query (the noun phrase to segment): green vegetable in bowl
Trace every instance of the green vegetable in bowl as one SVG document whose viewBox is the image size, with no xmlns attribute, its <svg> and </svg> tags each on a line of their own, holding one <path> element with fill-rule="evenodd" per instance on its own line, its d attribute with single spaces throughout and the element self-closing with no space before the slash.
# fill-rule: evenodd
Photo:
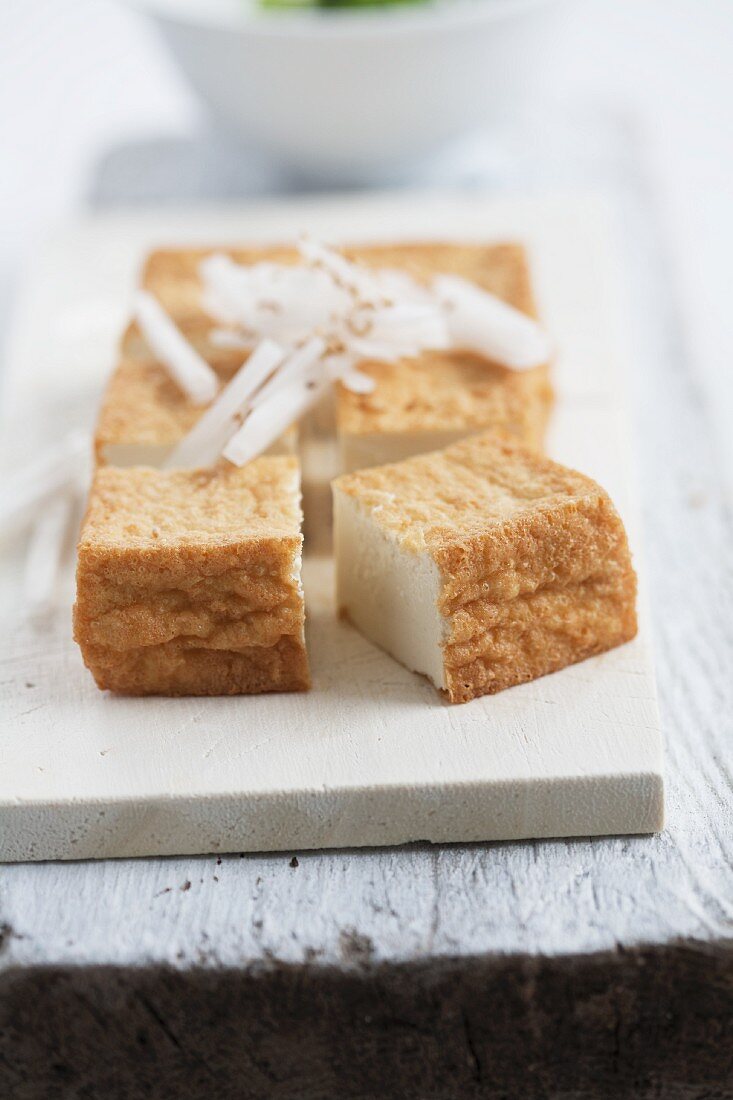
<svg viewBox="0 0 733 1100">
<path fill-rule="evenodd" d="M 259 0 L 260 7 L 267 10 L 310 10 L 340 8 L 387 7 L 409 4 L 430 2 L 428 0 Z"/>
</svg>

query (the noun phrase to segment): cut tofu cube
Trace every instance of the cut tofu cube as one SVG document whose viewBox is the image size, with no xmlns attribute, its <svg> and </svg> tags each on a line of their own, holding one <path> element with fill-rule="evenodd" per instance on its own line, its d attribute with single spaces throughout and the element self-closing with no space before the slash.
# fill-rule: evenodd
<svg viewBox="0 0 733 1100">
<path fill-rule="evenodd" d="M 338 424 L 342 471 L 350 472 L 372 466 L 394 463 L 415 455 L 446 447 L 467 437 L 492 429 L 509 433 L 528 446 L 541 450 L 552 404 L 552 395 L 547 367 L 520 372 L 489 363 L 474 355 L 456 352 L 424 353 L 420 358 L 393 363 L 364 364 L 359 368 L 377 381 L 375 392 L 367 395 L 346 394 L 342 385 L 338 395 Z"/>
<path fill-rule="evenodd" d="M 333 484 L 338 607 L 363 634 L 409 668 L 424 674 L 456 704 L 531 680 L 630 640 L 636 634 L 636 581 L 623 524 L 607 494 L 591 479 L 546 459 L 509 439 L 491 433 L 462 441 L 441 451 L 339 477 Z"/>
<path fill-rule="evenodd" d="M 362 363 L 359 369 L 373 377 L 377 386 L 371 394 L 355 394 L 340 386 L 337 393 L 336 416 L 343 472 L 394 462 L 449 445 L 461 439 L 491 429 L 507 432 L 531 447 L 542 449 L 553 398 L 547 364 L 524 371 L 516 371 L 460 350 L 426 352 L 417 358 L 387 363 Z M 378 249 L 380 265 L 405 268 L 420 279 L 439 274 L 459 275 L 531 317 L 536 317 L 527 253 L 520 244 L 470 245 L 448 244 L 423 244 Z"/>
<path fill-rule="evenodd" d="M 122 341 L 122 356 L 106 387 L 95 432 L 95 454 L 98 465 L 160 467 L 173 449 L 194 426 L 206 408 L 193 403 L 172 378 L 164 366 L 155 360 L 136 325 L 131 325 Z M 211 348 L 207 343 L 208 337 L 200 321 L 187 325 L 181 324 L 181 329 L 215 370 L 225 386 L 246 359 L 246 352 Z M 297 426 L 293 425 L 268 450 L 268 454 L 293 454 L 297 445 Z"/>
<path fill-rule="evenodd" d="M 224 463 L 212 470 L 162 472 L 151 468 L 98 468 L 78 546 L 77 597 L 74 612 L 74 635 L 99 687 L 134 695 L 226 695 L 307 689 L 309 677 L 304 638 L 304 603 L 300 577 L 302 549 L 299 472 L 296 458 L 263 456 L 241 469 Z"/>
</svg>

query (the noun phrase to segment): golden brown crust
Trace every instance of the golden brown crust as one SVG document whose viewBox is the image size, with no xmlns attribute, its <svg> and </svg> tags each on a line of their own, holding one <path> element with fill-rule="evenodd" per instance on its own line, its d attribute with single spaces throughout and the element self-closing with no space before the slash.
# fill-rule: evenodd
<svg viewBox="0 0 733 1100">
<path fill-rule="evenodd" d="M 437 431 L 479 432 L 491 428 L 507 431 L 523 442 L 538 448 L 542 446 L 553 399 L 548 367 L 544 365 L 529 371 L 515 371 L 464 352 L 425 352 L 420 358 L 389 363 L 363 363 L 359 369 L 376 380 L 376 389 L 370 394 L 356 394 L 340 386 L 337 396 L 337 422 L 340 435 L 370 435 L 374 433 L 415 433 Z"/>
<path fill-rule="evenodd" d="M 489 433 L 431 454 L 415 457 L 398 464 L 342 476 L 334 484 L 339 490 L 355 498 L 379 527 L 393 535 L 407 553 L 428 553 L 437 564 L 443 581 L 439 608 L 447 623 L 444 663 L 449 699 L 458 703 L 526 681 L 627 641 L 636 634 L 635 596 L 636 581 L 623 524 L 607 494 L 591 479 L 542 457 L 516 443 Z"/>
<path fill-rule="evenodd" d="M 636 581 L 623 524 L 606 494 L 601 489 L 583 500 L 537 507 L 537 514 L 521 515 L 495 531 L 449 546 L 445 542 L 435 556 L 444 581 L 440 610 L 450 624 L 444 651 L 444 663 L 449 700 L 457 703 L 525 682 L 630 640 L 636 633 Z"/>
<path fill-rule="evenodd" d="M 104 647 L 87 647 L 84 652 L 85 662 L 92 673 L 99 688 L 129 695 L 202 696 L 250 694 L 307 690 L 311 686 L 305 648 L 299 639 L 285 636 L 271 647 L 255 646 L 233 651 L 181 647 L 175 641 L 162 645 L 121 651 Z"/>
<path fill-rule="evenodd" d="M 113 372 L 105 391 L 96 426 L 94 441 L 97 460 L 101 465 L 106 461 L 105 450 L 111 446 L 122 444 L 173 446 L 194 426 L 201 414 L 201 408 L 190 402 L 165 369 L 151 360 L 147 361 L 123 358 Z"/>
<path fill-rule="evenodd" d="M 357 395 L 340 386 L 337 398 L 337 424 L 341 436 L 430 431 L 478 431 L 494 428 L 505 430 L 531 446 L 541 448 L 553 398 L 547 364 L 521 373 L 464 352 L 427 352 L 418 358 L 391 363 L 367 363 L 359 367 L 378 382 L 373 394 Z M 526 252 L 520 244 L 511 243 L 492 245 L 437 244 L 384 247 L 379 251 L 381 265 L 405 267 L 420 279 L 436 273 L 459 274 L 534 318 L 536 313 Z"/>
<path fill-rule="evenodd" d="M 80 548 L 114 547 L 122 551 L 154 550 L 158 554 L 169 548 L 179 554 L 182 547 L 191 546 L 195 552 L 255 543 L 262 538 L 299 537 L 301 518 L 299 502 L 299 464 L 295 456 L 262 456 L 241 469 L 223 460 L 213 469 L 161 471 L 145 467 L 101 468 L 96 473 L 80 538 Z"/>
<path fill-rule="evenodd" d="M 506 437 L 485 433 L 468 438 L 442 450 L 412 457 L 396 464 L 365 469 L 341 476 L 333 483 L 339 490 L 357 499 L 379 526 L 394 533 L 405 548 L 420 552 L 428 548 L 433 554 L 443 546 L 477 535 L 483 537 L 488 525 L 501 523 L 541 504 L 553 504 L 601 491 L 594 481 L 535 453 Z"/>
<path fill-rule="evenodd" d="M 232 670 L 239 671 L 239 691 L 288 690 L 308 685 L 303 635 L 304 607 L 299 575 L 302 544 L 297 461 L 289 457 L 264 457 L 240 470 L 225 463 L 213 470 L 163 472 L 144 468 L 104 468 L 97 470 L 78 547 L 77 598 L 74 610 L 74 634 L 86 662 L 101 685 L 132 692 L 166 692 L 214 693 L 206 686 L 225 682 L 227 694 L 236 690 Z M 265 670 L 272 667 L 274 678 L 269 689 L 265 685 Z M 203 677 L 197 689 L 194 676 L 197 669 Z M 226 672 L 216 673 L 217 660 Z"/>
<path fill-rule="evenodd" d="M 301 632 L 304 618 L 302 597 L 297 575 L 300 552 L 300 539 L 265 539 L 209 552 L 188 547 L 180 555 L 170 550 L 121 552 L 113 547 L 89 549 L 80 546 L 77 574 L 77 599 L 74 612 L 77 641 L 119 649 L 162 644 L 175 639 L 191 639 L 193 644 L 213 649 L 239 649 L 251 645 L 271 646 L 281 635 Z"/>
</svg>

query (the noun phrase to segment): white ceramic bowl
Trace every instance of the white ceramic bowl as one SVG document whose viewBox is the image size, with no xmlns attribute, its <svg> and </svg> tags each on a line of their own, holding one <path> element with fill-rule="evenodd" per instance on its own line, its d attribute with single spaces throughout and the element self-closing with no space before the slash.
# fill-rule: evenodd
<svg viewBox="0 0 733 1100">
<path fill-rule="evenodd" d="M 360 181 L 397 171 L 474 128 L 486 125 L 536 91 L 551 44 L 557 0 L 442 0 L 393 8 L 334 9 L 306 12 L 259 12 L 252 0 L 136 0 L 152 16 L 184 73 L 212 111 L 248 141 L 270 152 L 290 168 L 319 181 Z"/>
</svg>

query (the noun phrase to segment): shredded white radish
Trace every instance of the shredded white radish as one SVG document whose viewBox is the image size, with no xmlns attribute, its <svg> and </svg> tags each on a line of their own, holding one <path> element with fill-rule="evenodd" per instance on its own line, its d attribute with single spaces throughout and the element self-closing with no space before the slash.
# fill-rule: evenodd
<svg viewBox="0 0 733 1100">
<path fill-rule="evenodd" d="M 230 439 L 223 452 L 224 457 L 235 465 L 242 466 L 261 454 L 295 421 L 299 419 L 320 400 L 328 387 L 328 381 L 322 376 L 320 380 L 309 383 L 298 382 L 282 388 L 254 408 L 236 434 Z"/>
<path fill-rule="evenodd" d="M 224 349 L 241 350 L 248 350 L 255 346 L 256 342 L 254 338 L 246 336 L 240 332 L 234 331 L 227 329 L 214 329 L 209 334 L 209 342 L 215 347 Z"/>
<path fill-rule="evenodd" d="M 26 554 L 23 584 L 23 591 L 26 605 L 33 614 L 42 615 L 52 611 L 56 603 L 58 580 L 75 503 L 75 494 L 68 489 L 48 502 L 33 527 Z"/>
<path fill-rule="evenodd" d="M 268 263 L 241 266 L 222 254 L 209 257 L 201 266 L 205 301 L 212 314 L 242 328 L 241 341 L 266 336 L 294 346 L 316 331 L 355 359 L 387 360 L 418 355 L 423 351 L 457 347 L 471 350 L 513 369 L 523 370 L 548 360 L 550 349 L 548 339 L 538 324 L 498 298 L 457 276 L 439 276 L 424 286 L 406 272 L 389 269 L 372 269 L 354 262 L 320 242 L 304 239 L 298 244 L 304 263 L 299 266 Z"/>
<path fill-rule="evenodd" d="M 439 276 L 433 280 L 433 288 L 446 310 L 448 328 L 453 346 L 470 350 L 515 370 L 527 370 L 546 363 L 552 351 L 547 336 L 538 324 L 523 313 L 459 276 Z"/>
<path fill-rule="evenodd" d="M 315 241 L 306 237 L 302 237 L 298 245 L 300 254 L 305 261 L 313 267 L 322 269 L 338 284 L 356 293 L 364 289 L 368 282 L 368 273 L 365 269 L 347 260 L 343 255 L 320 242 Z"/>
<path fill-rule="evenodd" d="M 257 393 L 252 402 L 253 408 L 268 399 L 280 389 L 298 382 L 306 383 L 319 380 L 323 374 L 322 358 L 326 348 L 325 342 L 319 337 L 314 337 L 302 347 L 295 350 L 283 361 L 279 368 Z"/>
<path fill-rule="evenodd" d="M 210 465 L 217 460 L 226 442 L 237 429 L 240 417 L 252 398 L 282 363 L 286 354 L 283 348 L 271 340 L 263 340 L 189 433 L 180 442 L 162 464 L 165 469 L 198 467 Z"/>
<path fill-rule="evenodd" d="M 58 444 L 42 452 L 26 467 L 3 477 L 0 493 L 0 535 L 6 537 L 18 532 L 33 522 L 46 502 L 56 495 L 84 484 L 89 480 L 91 469 L 91 438 L 85 433 L 73 432 Z"/>
<path fill-rule="evenodd" d="M 219 382 L 215 372 L 186 339 L 156 299 L 149 292 L 140 290 L 135 298 L 135 314 L 138 324 L 156 356 L 183 390 L 194 403 L 200 405 L 207 404 L 213 400 L 219 390 Z"/>
<path fill-rule="evenodd" d="M 358 308 L 399 304 L 430 304 L 430 294 L 426 287 L 419 283 L 406 272 L 397 270 L 372 268 L 348 259 L 335 249 L 303 236 L 298 245 L 303 260 L 313 270 L 327 273 L 336 285 L 349 293 Z"/>
<path fill-rule="evenodd" d="M 371 333 L 378 339 L 396 338 L 428 345 L 434 348 L 447 348 L 450 343 L 445 313 L 437 303 L 403 303 L 384 306 L 375 310 L 371 315 Z"/>
<path fill-rule="evenodd" d="M 332 318 L 342 316 L 351 304 L 351 297 L 345 290 L 337 286 L 326 271 L 291 265 L 279 265 L 266 262 L 244 267 L 217 253 L 203 261 L 200 270 L 203 287 L 203 306 L 217 321 L 241 326 L 245 335 L 260 338 L 269 337 L 283 344 L 295 345 L 334 323 Z"/>
<path fill-rule="evenodd" d="M 202 261 L 199 271 L 203 282 L 204 298 L 204 308 L 219 320 L 228 324 L 240 323 L 249 304 L 246 298 L 247 284 L 240 273 L 244 270 L 228 257 L 221 254 L 213 254 Z"/>
</svg>

